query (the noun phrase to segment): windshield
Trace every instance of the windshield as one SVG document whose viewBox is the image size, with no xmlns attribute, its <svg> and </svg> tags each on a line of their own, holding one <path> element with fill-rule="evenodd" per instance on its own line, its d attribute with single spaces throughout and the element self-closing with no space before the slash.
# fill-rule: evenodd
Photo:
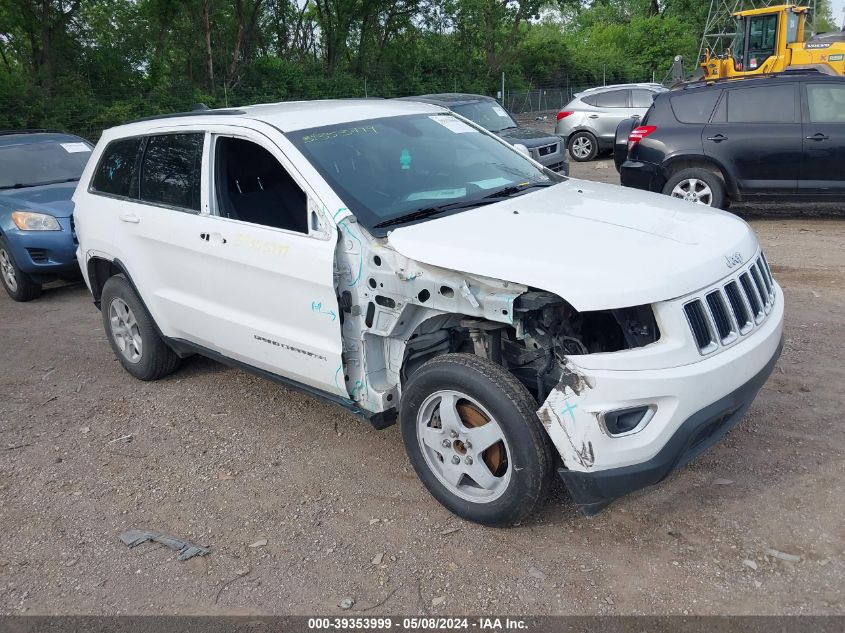
<svg viewBox="0 0 845 633">
<path fill-rule="evenodd" d="M 470 120 L 490 131 L 495 133 L 505 129 L 517 127 L 517 125 L 505 109 L 495 102 L 487 100 L 470 103 L 450 106 L 453 111 Z"/>
<path fill-rule="evenodd" d="M 736 19 L 736 32 L 731 47 L 731 54 L 733 58 L 735 69 L 739 71 L 743 70 L 743 64 L 745 32 L 745 20 L 742 16 Z"/>
<path fill-rule="evenodd" d="M 454 212 L 494 201 L 501 196 L 518 195 L 525 189 L 554 184 L 563 178 L 541 169 L 505 144 L 449 114 L 413 115 L 365 120 L 293 132 L 286 134 L 349 207 L 360 223 L 377 235 L 384 235 L 383 226 L 400 224 L 407 215 L 409 222 L 428 217 L 431 212 Z"/>
<path fill-rule="evenodd" d="M 91 153 L 91 147 L 88 143 L 73 137 L 65 137 L 60 140 L 35 141 L 31 139 L 25 139 L 18 143 L 4 145 L 0 145 L 0 188 L 15 188 L 75 180 L 79 179 Z"/>
</svg>

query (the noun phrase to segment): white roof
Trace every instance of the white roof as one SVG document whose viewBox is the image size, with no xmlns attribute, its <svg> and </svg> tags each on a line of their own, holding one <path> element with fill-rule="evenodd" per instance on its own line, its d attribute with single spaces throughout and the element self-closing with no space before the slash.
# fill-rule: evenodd
<svg viewBox="0 0 845 633">
<path fill-rule="evenodd" d="M 415 114 L 437 113 L 449 111 L 438 106 L 420 102 L 380 99 L 336 99 L 325 100 L 285 102 L 228 108 L 231 114 L 216 114 L 188 113 L 183 117 L 171 116 L 130 123 L 109 130 L 109 137 L 144 133 L 152 128 L 166 126 L 223 124 L 247 120 L 263 121 L 285 132 L 370 119 Z"/>
</svg>

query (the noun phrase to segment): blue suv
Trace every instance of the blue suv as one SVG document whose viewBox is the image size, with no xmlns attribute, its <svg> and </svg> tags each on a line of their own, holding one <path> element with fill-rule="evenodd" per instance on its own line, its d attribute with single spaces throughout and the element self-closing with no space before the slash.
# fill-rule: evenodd
<svg viewBox="0 0 845 633">
<path fill-rule="evenodd" d="M 76 245 L 72 219 L 73 204 L 71 198 L 93 147 L 86 141 L 73 135 L 43 130 L 0 131 L 0 278 L 7 293 L 15 301 L 29 301 L 41 295 L 41 285 L 59 278 L 78 275 L 78 266 L 75 256 Z"/>
</svg>

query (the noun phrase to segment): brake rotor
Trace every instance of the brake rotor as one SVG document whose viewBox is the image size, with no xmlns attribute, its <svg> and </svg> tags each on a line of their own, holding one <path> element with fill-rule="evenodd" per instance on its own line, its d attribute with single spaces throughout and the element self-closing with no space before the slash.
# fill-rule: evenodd
<svg viewBox="0 0 845 633">
<path fill-rule="evenodd" d="M 457 403 L 456 409 L 462 421 L 467 427 L 476 428 L 484 425 L 489 422 L 489 418 L 477 407 L 470 402 L 462 400 Z M 506 459 L 507 457 L 503 443 L 499 441 L 486 449 L 482 455 L 486 465 L 495 476 L 501 476 L 501 472 L 506 468 L 507 463 Z"/>
</svg>

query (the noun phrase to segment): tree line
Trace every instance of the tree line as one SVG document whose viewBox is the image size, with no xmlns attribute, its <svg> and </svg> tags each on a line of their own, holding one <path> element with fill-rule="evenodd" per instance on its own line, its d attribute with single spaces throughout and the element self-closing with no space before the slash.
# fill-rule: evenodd
<svg viewBox="0 0 845 633">
<path fill-rule="evenodd" d="M 495 94 L 504 72 L 509 89 L 663 78 L 677 53 L 694 63 L 710 3 L 699 0 L 0 0 L 0 128 L 51 127 L 67 129 L 95 138 L 102 128 L 149 114 L 187 109 L 199 101 L 212 107 L 294 99 L 360 96 L 396 96 L 453 90 Z M 827 0 L 821 0 L 821 12 L 827 11 Z"/>
</svg>

